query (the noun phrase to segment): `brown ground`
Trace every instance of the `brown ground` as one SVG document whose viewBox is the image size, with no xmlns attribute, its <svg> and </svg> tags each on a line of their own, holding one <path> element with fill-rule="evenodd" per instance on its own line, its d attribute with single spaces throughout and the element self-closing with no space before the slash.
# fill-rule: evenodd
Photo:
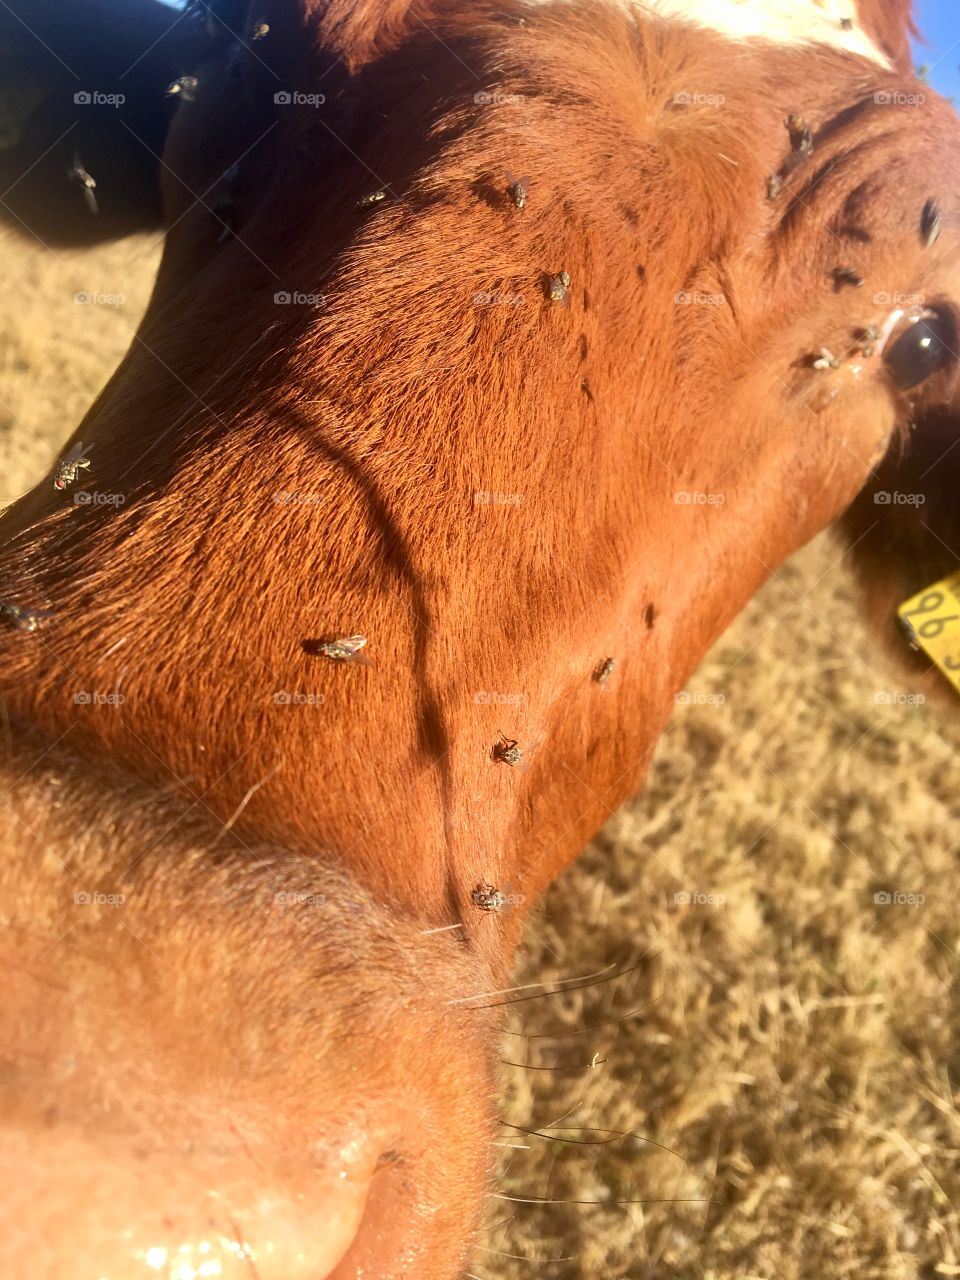
<svg viewBox="0 0 960 1280">
<path fill-rule="evenodd" d="M 506 1128 L 501 1195 L 601 1201 L 601 1206 L 490 1204 L 492 1229 L 470 1268 L 482 1280 L 591 1277 L 669 1280 L 887 1280 L 960 1275 L 960 1136 L 958 1058 L 960 716 L 951 727 L 931 708 L 877 699 L 905 693 L 883 668 L 859 620 L 838 547 L 823 538 L 788 563 L 703 663 L 690 692 L 726 699 L 681 706 L 659 749 L 647 793 L 617 816 L 551 892 L 529 930 L 516 982 L 548 982 L 644 960 L 638 970 L 582 993 L 523 1002 L 509 1025 L 528 1034 L 565 1030 L 560 1039 L 504 1039 L 504 1060 L 570 1071 L 506 1069 L 503 1116 L 528 1129 L 565 1121 L 586 1128 L 551 1131 L 590 1146 L 551 1141 Z M 14 497 L 40 476 L 131 340 L 157 261 L 156 241 L 137 238 L 94 253 L 43 253 L 0 237 L 7 319 L 0 329 L 0 500 Z M 76 304 L 80 290 L 127 295 L 122 307 Z M 922 905 L 877 905 L 878 890 L 926 895 Z M 639 1015 L 591 1033 L 582 1029 L 639 1010 Z M 723 901 L 678 902 L 677 893 L 723 896 Z M 606 1062 L 581 1071 L 596 1053 Z"/>
</svg>

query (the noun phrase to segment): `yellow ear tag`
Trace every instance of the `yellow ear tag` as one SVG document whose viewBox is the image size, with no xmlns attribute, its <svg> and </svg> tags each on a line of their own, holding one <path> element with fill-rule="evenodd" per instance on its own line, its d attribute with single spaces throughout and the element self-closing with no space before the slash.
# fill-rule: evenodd
<svg viewBox="0 0 960 1280">
<path fill-rule="evenodd" d="M 936 583 L 904 602 L 897 611 L 900 623 L 912 647 L 923 650 L 954 687 L 960 693 L 960 570 L 951 576 Z"/>
</svg>

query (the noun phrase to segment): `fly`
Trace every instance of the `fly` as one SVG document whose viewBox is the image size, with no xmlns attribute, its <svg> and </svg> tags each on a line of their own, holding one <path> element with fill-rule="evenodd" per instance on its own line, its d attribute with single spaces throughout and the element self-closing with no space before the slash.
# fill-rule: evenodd
<svg viewBox="0 0 960 1280">
<path fill-rule="evenodd" d="M 185 75 L 176 79 L 167 86 L 165 94 L 170 97 L 180 96 L 183 101 L 189 102 L 193 101 L 199 82 L 197 76 Z"/>
<path fill-rule="evenodd" d="M 0 602 L 0 617 L 18 630 L 26 632 L 36 632 L 46 619 L 51 616 L 51 611 L 26 609 L 4 602 Z"/>
<path fill-rule="evenodd" d="M 491 753 L 494 760 L 512 766 L 518 764 L 522 758 L 522 752 L 518 744 L 518 740 L 509 738 L 501 733 L 499 740 L 494 746 Z"/>
<path fill-rule="evenodd" d="M 90 465 L 89 458 L 85 457 L 82 442 L 77 442 L 71 449 L 64 458 L 59 461 L 56 468 L 53 482 L 54 488 L 61 491 L 76 480 L 81 469 L 88 469 Z"/>
<path fill-rule="evenodd" d="M 516 179 L 508 170 L 505 175 L 508 183 L 507 194 L 517 209 L 522 211 L 524 209 L 531 180 L 530 176 L 524 176 Z"/>
<path fill-rule="evenodd" d="M 548 277 L 546 293 L 549 300 L 562 303 L 565 307 L 569 307 L 569 289 L 571 282 L 571 277 L 567 271 L 563 270 L 556 274 Z"/>
<path fill-rule="evenodd" d="M 95 195 L 96 181 L 83 165 L 79 152 L 74 151 L 72 165 L 67 171 L 68 177 L 83 188 L 83 198 L 90 213 L 95 214 L 99 212 L 98 203 Z"/>
<path fill-rule="evenodd" d="M 336 662 L 363 665 L 372 665 L 367 658 L 358 652 L 367 644 L 367 637 L 360 635 L 329 640 L 306 640 L 301 643 L 304 651 L 312 656 L 321 656 Z"/>
<path fill-rule="evenodd" d="M 936 199 L 931 198 L 925 204 L 922 212 L 920 229 L 921 239 L 924 247 L 930 247 L 936 242 L 940 235 L 942 226 L 942 212 L 939 203 Z"/>
<path fill-rule="evenodd" d="M 796 113 L 789 113 L 784 122 L 789 134 L 792 151 L 799 156 L 804 157 L 811 155 L 813 151 L 813 134 L 803 117 Z"/>
<path fill-rule="evenodd" d="M 851 266 L 845 265 L 834 268 L 832 274 L 835 290 L 839 291 L 846 286 L 857 288 L 862 287 L 866 280 Z"/>
<path fill-rule="evenodd" d="M 606 657 L 595 669 L 593 675 L 594 681 L 601 687 L 605 686 L 609 679 L 615 667 L 615 659 L 611 657 Z"/>
<path fill-rule="evenodd" d="M 499 912 L 506 903 L 506 897 L 500 890 L 485 881 L 476 885 L 471 892 L 471 902 L 481 910 L 487 912 Z"/>
<path fill-rule="evenodd" d="M 816 370 L 836 369 L 840 369 L 840 360 L 834 356 L 829 349 L 822 347 L 818 356 L 813 359 L 812 366 Z"/>
</svg>

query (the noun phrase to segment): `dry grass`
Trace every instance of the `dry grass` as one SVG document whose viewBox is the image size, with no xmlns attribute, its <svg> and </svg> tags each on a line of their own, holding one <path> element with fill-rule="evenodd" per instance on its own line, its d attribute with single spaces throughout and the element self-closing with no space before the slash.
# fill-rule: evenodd
<svg viewBox="0 0 960 1280">
<path fill-rule="evenodd" d="M 726 699 L 681 706 L 659 749 L 647 793 L 615 818 L 550 893 L 528 932 L 516 982 L 550 981 L 646 958 L 634 972 L 580 994 L 521 1003 L 509 1025 L 529 1035 L 605 1022 L 641 1008 L 639 1015 L 593 1032 L 539 1040 L 504 1037 L 505 1060 L 575 1068 L 599 1053 L 605 1064 L 565 1073 L 505 1068 L 504 1116 L 527 1129 L 557 1121 L 629 1133 L 606 1145 L 572 1146 L 503 1129 L 505 1167 L 499 1192 L 521 1196 L 603 1201 L 602 1207 L 491 1204 L 491 1223 L 516 1215 L 483 1241 L 484 1248 L 539 1259 L 571 1257 L 576 1261 L 532 1265 L 478 1250 L 470 1271 L 486 1280 L 519 1277 L 744 1280 L 901 1280 L 960 1275 L 960 1128 L 956 1108 L 960 871 L 957 856 L 960 730 L 927 708 L 875 700 L 897 691 L 861 626 L 837 548 L 823 538 L 784 567 L 705 661 L 690 690 Z M 129 343 L 156 261 L 156 246 L 136 239 L 92 254 L 46 255 L 0 240 L 9 308 L 0 335 L 0 438 L 3 498 L 13 497 L 39 476 Z M 76 305 L 76 290 L 123 291 L 129 301 L 120 309 Z M 921 906 L 878 906 L 873 894 L 884 889 L 926 895 Z M 723 902 L 678 902 L 682 892 L 723 896 Z M 694 1200 L 614 1207 L 615 1200 Z M 565 1131 L 580 1142 L 610 1134 Z"/>
</svg>

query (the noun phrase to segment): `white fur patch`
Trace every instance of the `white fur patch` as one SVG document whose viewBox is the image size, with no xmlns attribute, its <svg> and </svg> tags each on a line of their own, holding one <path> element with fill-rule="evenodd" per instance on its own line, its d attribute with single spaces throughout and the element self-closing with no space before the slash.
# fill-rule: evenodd
<svg viewBox="0 0 960 1280">
<path fill-rule="evenodd" d="M 859 55 L 887 69 L 891 67 L 890 60 L 861 27 L 855 0 L 608 0 L 613 4 L 630 12 L 683 21 L 713 30 L 736 41 L 765 40 L 782 45 L 822 44 Z M 550 3 L 554 0 L 527 0 L 531 4 Z"/>
</svg>

